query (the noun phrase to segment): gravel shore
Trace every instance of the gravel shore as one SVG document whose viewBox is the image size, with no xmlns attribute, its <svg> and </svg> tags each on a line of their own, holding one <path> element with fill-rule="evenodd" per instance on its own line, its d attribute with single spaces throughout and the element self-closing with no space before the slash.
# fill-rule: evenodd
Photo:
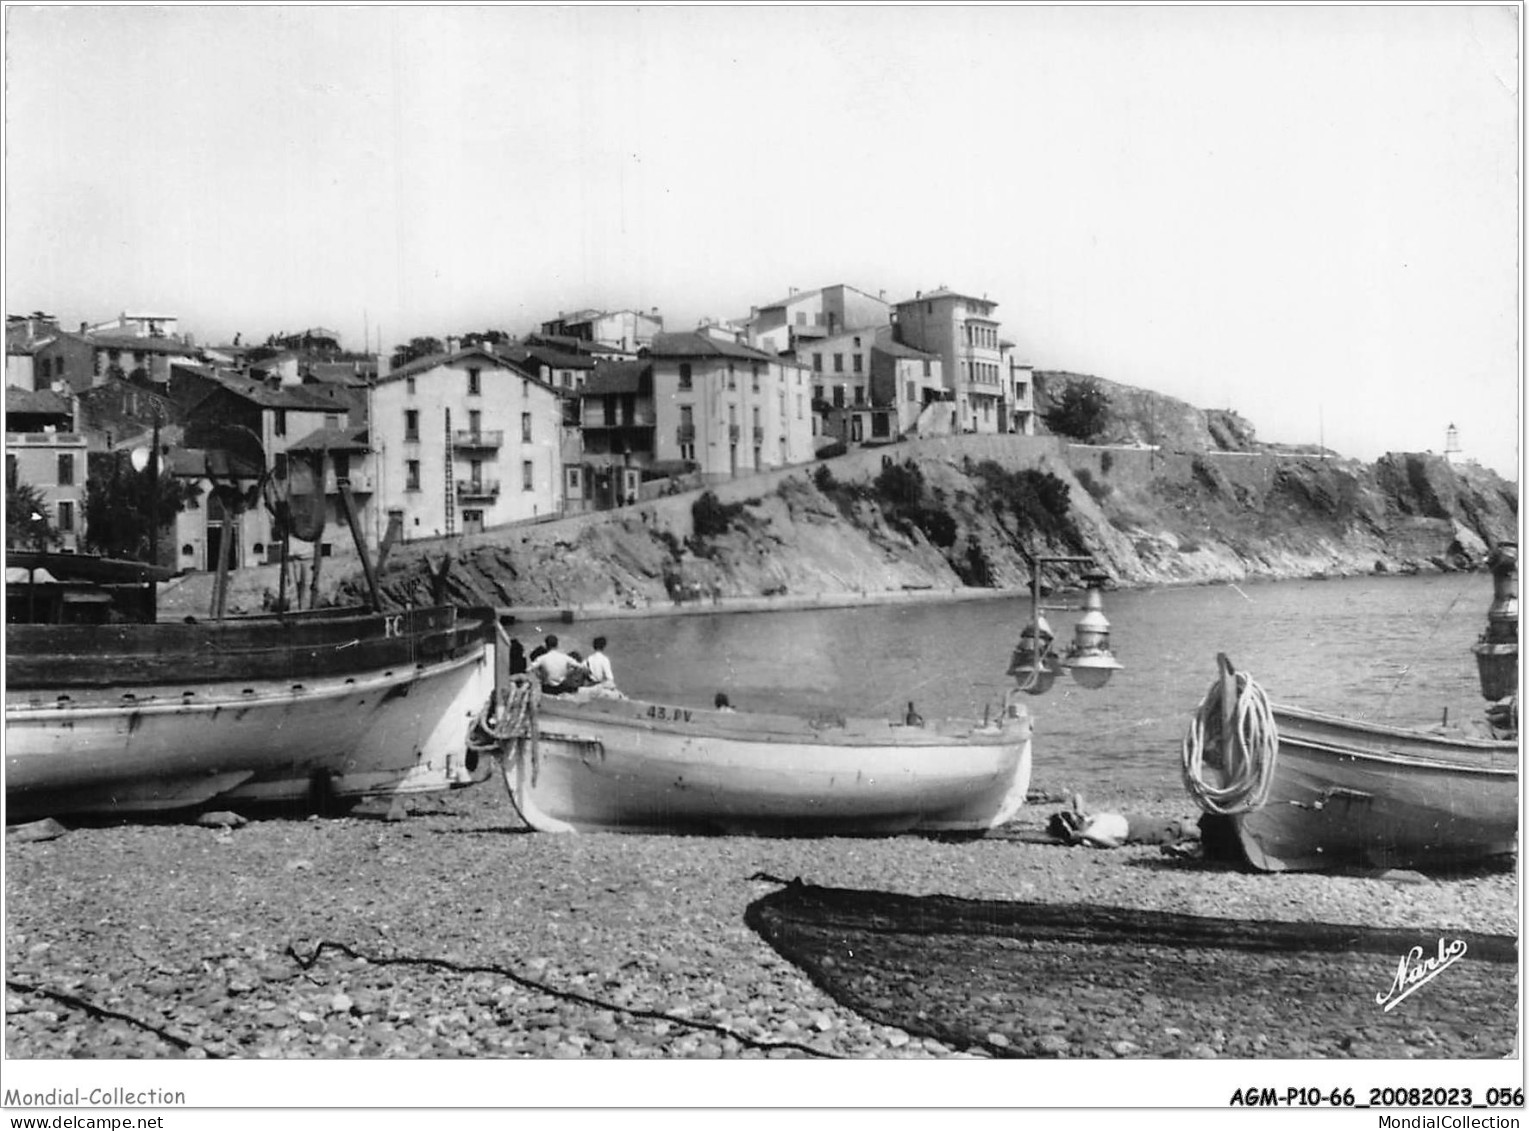
<svg viewBox="0 0 1529 1131">
<path fill-rule="evenodd" d="M 496 779 L 465 791 L 407 802 L 407 819 L 384 819 L 385 806 L 339 818 L 266 818 L 230 830 L 175 823 L 79 827 L 54 840 L 6 844 L 6 1053 L 13 1058 L 623 1057 L 628 1058 L 788 1057 L 1115 1056 L 1501 1056 L 1516 1039 L 1512 1014 L 1425 1023 L 1421 1000 L 1403 1029 L 1379 1031 L 1374 991 L 1385 989 L 1402 955 L 1369 958 L 1353 990 L 1319 1002 L 1324 1028 L 1289 1045 L 1256 1010 L 1196 1026 L 1195 1002 L 1100 985 L 1063 1009 L 1005 1003 L 1010 1027 L 972 1042 L 931 1038 L 846 1007 L 745 923 L 748 906 L 795 878 L 828 888 L 1176 913 L 1231 919 L 1415 928 L 1424 941 L 1451 931 L 1517 935 L 1518 896 L 1512 867 L 1487 868 L 1462 877 L 1263 876 L 1165 856 L 1153 845 L 1096 851 L 1044 843 L 1045 818 L 1059 806 L 1039 800 L 997 836 L 962 842 L 915 837 L 805 840 L 543 835 L 524 830 Z M 1516 965 L 1487 971 L 1514 1004 Z M 1189 815 L 1181 803 L 1163 815 Z"/>
</svg>

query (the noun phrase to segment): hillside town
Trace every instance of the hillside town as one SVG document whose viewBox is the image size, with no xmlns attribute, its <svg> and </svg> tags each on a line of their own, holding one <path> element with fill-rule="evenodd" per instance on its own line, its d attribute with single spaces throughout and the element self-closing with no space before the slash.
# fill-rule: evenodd
<svg viewBox="0 0 1529 1131">
<path fill-rule="evenodd" d="M 174 314 L 128 313 L 72 329 L 48 312 L 6 317 L 6 439 L 8 488 L 24 490 L 39 543 L 67 551 L 112 549 L 110 538 L 90 536 L 88 483 L 133 482 L 145 473 L 174 484 L 149 540 L 154 563 L 178 571 L 271 565 L 284 551 L 303 558 L 266 506 L 227 506 L 227 489 L 275 483 L 323 500 L 315 556 L 328 556 L 352 519 L 370 542 L 446 537 L 632 504 L 658 495 L 796 465 L 852 449 L 911 438 L 970 433 L 1035 433 L 1033 370 L 1002 332 L 995 301 L 941 286 L 896 302 L 843 283 L 789 293 L 733 320 L 671 332 L 657 309 L 561 312 L 519 337 L 495 330 L 414 339 L 390 352 L 345 349 L 338 332 L 321 327 L 271 334 L 261 343 L 199 344 Z"/>
</svg>

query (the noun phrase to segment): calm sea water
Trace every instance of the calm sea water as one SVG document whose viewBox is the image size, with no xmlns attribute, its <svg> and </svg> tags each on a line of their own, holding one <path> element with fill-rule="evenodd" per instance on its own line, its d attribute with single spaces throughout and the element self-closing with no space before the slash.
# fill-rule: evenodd
<svg viewBox="0 0 1529 1131">
<path fill-rule="evenodd" d="M 1048 694 L 1024 699 L 1036 719 L 1033 788 L 1157 799 L 1181 796 L 1179 746 L 1190 717 L 1215 676 L 1215 654 L 1225 651 L 1239 670 L 1248 671 L 1274 700 L 1371 720 L 1420 725 L 1481 716 L 1483 706 L 1470 647 L 1484 627 L 1493 584 L 1485 573 L 1203 586 L 1105 594 L 1115 653 L 1125 667 L 1103 691 L 1083 691 L 1064 674 Z M 974 718 L 1002 703 L 1010 654 L 1028 617 L 1028 600 L 998 600 L 814 611 L 586 621 L 538 627 L 557 633 L 565 646 L 587 650 L 594 635 L 606 634 L 619 685 L 629 696 L 708 707 L 716 691 L 725 690 L 739 709 L 901 716 L 910 700 L 925 717 Z M 1059 642 L 1069 639 L 1076 612 L 1047 612 Z M 1046 600 L 1045 604 L 1079 603 L 1075 595 Z M 529 641 L 533 626 L 522 624 L 515 633 Z"/>
</svg>

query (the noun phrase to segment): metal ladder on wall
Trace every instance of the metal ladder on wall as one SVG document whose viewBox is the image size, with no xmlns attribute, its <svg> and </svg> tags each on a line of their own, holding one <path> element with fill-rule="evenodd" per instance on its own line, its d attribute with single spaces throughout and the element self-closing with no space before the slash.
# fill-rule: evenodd
<svg viewBox="0 0 1529 1131">
<path fill-rule="evenodd" d="M 449 407 L 445 409 L 445 436 L 444 459 L 445 481 L 444 520 L 444 534 L 449 537 L 454 535 L 456 514 L 453 445 L 451 414 Z"/>
</svg>

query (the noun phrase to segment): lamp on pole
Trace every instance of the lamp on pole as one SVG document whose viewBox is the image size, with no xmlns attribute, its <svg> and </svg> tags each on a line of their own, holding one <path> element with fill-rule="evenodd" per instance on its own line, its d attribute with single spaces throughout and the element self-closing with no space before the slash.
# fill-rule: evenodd
<svg viewBox="0 0 1529 1131">
<path fill-rule="evenodd" d="M 1041 574 L 1043 566 L 1050 564 L 1074 564 L 1097 566 L 1090 556 L 1037 556 L 1021 549 L 1031 571 L 1031 616 L 1012 654 L 1008 674 L 1014 676 L 1020 689 L 1030 694 L 1043 694 L 1051 688 L 1061 670 L 1066 669 L 1080 686 L 1089 690 L 1101 690 L 1122 666 L 1114 657 L 1109 644 L 1109 623 L 1103 613 L 1102 590 L 1108 576 L 1095 567 L 1083 576 L 1087 587 L 1082 616 L 1074 627 L 1074 641 L 1062 657 L 1051 648 L 1055 636 L 1043 615 L 1040 603 Z"/>
</svg>

